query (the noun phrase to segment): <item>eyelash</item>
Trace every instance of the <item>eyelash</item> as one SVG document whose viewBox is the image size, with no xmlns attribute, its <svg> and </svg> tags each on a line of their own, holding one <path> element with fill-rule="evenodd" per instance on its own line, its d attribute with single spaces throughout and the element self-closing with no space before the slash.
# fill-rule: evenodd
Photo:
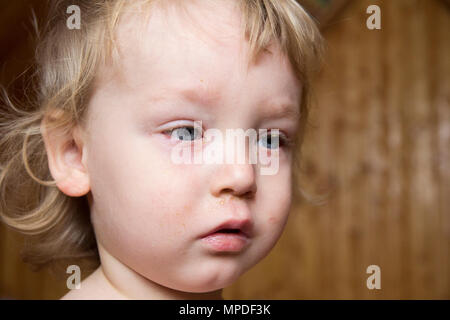
<svg viewBox="0 0 450 320">
<path fill-rule="evenodd" d="M 288 148 L 292 146 L 293 145 L 293 141 L 283 133 L 281 132 L 277 135 L 279 138 L 279 146 L 282 148 Z M 180 126 L 165 130 L 162 132 L 165 134 L 172 136 L 173 132 L 174 131 L 178 129 L 185 128 L 194 128 L 194 126 L 186 125 L 182 125 L 184 126 Z M 270 128 L 265 136 L 270 136 Z M 194 141 L 195 139 L 191 140 L 188 141 Z M 183 141 L 185 140 L 181 140 L 179 141 Z"/>
</svg>

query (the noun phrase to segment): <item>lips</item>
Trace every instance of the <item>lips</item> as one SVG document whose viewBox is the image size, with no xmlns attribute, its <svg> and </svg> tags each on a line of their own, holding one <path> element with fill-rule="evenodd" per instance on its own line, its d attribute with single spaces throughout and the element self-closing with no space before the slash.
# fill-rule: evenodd
<svg viewBox="0 0 450 320">
<path fill-rule="evenodd" d="M 249 238 L 252 236 L 251 233 L 251 222 L 248 218 L 244 220 L 229 220 L 221 224 L 202 236 L 202 238 L 215 233 L 238 234 Z"/>
<path fill-rule="evenodd" d="M 219 225 L 201 237 L 202 242 L 211 250 L 215 252 L 240 252 L 250 241 L 252 228 L 251 221 L 247 219 L 243 220 L 229 220 Z"/>
</svg>

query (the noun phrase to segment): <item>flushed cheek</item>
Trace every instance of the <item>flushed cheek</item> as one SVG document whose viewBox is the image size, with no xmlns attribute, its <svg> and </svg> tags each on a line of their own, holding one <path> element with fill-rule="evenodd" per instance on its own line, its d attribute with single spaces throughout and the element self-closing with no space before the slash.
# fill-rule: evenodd
<svg viewBox="0 0 450 320">
<path fill-rule="evenodd" d="M 280 221 L 280 217 L 275 215 L 275 217 L 273 214 L 271 217 L 270 215 L 268 219 L 267 220 L 267 225 L 271 227 L 272 228 L 278 226 L 278 225 Z"/>
<path fill-rule="evenodd" d="M 281 234 L 287 221 L 290 210 L 291 202 L 291 190 L 288 183 L 280 181 L 277 183 L 274 182 L 268 185 L 270 186 L 274 184 L 280 186 L 276 191 L 271 188 L 266 190 L 268 196 L 264 197 L 265 202 L 261 207 L 265 211 L 259 211 L 267 213 L 259 216 L 259 220 L 258 224 L 260 227 L 258 233 L 267 239 L 272 239 L 269 241 L 276 241 Z"/>
<path fill-rule="evenodd" d="M 277 239 L 281 234 L 284 228 L 288 218 L 289 212 L 288 207 L 284 208 L 279 208 L 276 210 L 271 211 L 269 215 L 261 222 L 261 229 L 265 231 L 261 232 L 272 239 Z"/>
<path fill-rule="evenodd" d="M 109 198 L 107 205 L 115 209 L 113 215 L 117 215 L 113 220 L 109 220 L 108 224 L 114 224 L 112 231 L 120 227 L 124 231 L 122 236 L 126 237 L 128 233 L 136 236 L 125 242 L 133 242 L 141 247 L 158 244 L 164 247 L 166 243 L 171 243 L 173 247 L 183 247 L 186 239 L 189 235 L 190 223 L 195 213 L 195 200 L 202 198 L 197 194 L 198 190 L 195 186 L 195 182 L 190 181 L 190 173 L 180 171 L 167 165 L 157 167 L 150 164 L 143 166 L 138 170 L 131 172 L 132 166 L 123 171 L 118 169 L 111 173 L 118 178 L 113 180 L 115 183 L 109 185 L 109 189 L 113 189 L 117 192 Z"/>
<path fill-rule="evenodd" d="M 149 250 L 160 253 L 166 250 L 174 250 L 185 245 L 184 239 L 188 236 L 189 222 L 192 213 L 191 202 L 197 198 L 186 192 L 192 190 L 182 177 L 169 179 L 170 185 L 165 179 L 161 179 L 161 175 L 154 174 L 162 169 L 153 168 L 153 176 L 142 174 L 143 167 L 140 174 L 131 174 L 132 166 L 127 170 L 121 171 L 118 167 L 110 173 L 116 178 L 110 180 L 106 174 L 101 180 L 109 185 L 108 189 L 116 191 L 112 193 L 104 192 L 105 197 L 100 197 L 94 200 L 95 205 L 99 206 L 100 219 L 98 221 L 99 233 L 104 233 L 106 240 L 118 247 L 122 247 L 125 251 L 131 248 L 142 254 L 150 254 Z M 125 180 L 126 175 L 132 182 Z"/>
<path fill-rule="evenodd" d="M 163 213 L 159 220 L 161 228 L 161 232 L 164 232 L 164 242 L 168 242 L 173 244 L 177 243 L 181 248 L 185 245 L 184 241 L 188 238 L 189 234 L 189 218 L 192 213 L 183 211 L 183 206 L 177 205 L 176 207 L 170 208 L 162 212 Z"/>
<path fill-rule="evenodd" d="M 146 263 L 154 262 L 156 257 L 162 263 L 166 263 L 173 262 L 179 252 L 183 252 L 186 248 L 187 240 L 186 242 L 187 234 L 185 228 L 186 222 L 184 221 L 182 212 L 174 209 L 168 209 L 166 204 L 154 204 L 153 210 L 149 210 L 148 208 L 135 206 L 129 209 L 135 212 L 122 212 L 118 211 L 113 213 L 121 216 L 110 220 L 105 216 L 101 218 L 100 224 L 97 224 L 104 236 L 102 240 L 107 241 L 106 246 L 116 257 L 121 258 L 133 267 L 134 264 L 138 264 L 141 260 Z M 128 208 L 122 207 L 120 208 L 125 210 Z"/>
</svg>

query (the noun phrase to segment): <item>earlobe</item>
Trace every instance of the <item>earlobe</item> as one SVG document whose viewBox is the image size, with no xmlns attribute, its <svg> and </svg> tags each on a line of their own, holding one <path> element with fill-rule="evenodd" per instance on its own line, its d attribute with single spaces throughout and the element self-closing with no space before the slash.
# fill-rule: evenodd
<svg viewBox="0 0 450 320">
<path fill-rule="evenodd" d="M 75 197 L 79 197 L 85 195 L 90 191 L 90 187 L 89 182 L 85 173 L 82 173 L 78 170 L 72 170 L 70 175 L 56 183 L 57 187 L 65 194 L 69 196 Z"/>
<path fill-rule="evenodd" d="M 90 189 L 89 177 L 87 169 L 82 161 L 85 150 L 83 141 L 77 127 L 70 131 L 57 128 L 49 129 L 46 121 L 42 121 L 41 126 L 41 132 L 47 153 L 49 169 L 53 178 L 56 182 L 58 189 L 65 194 L 69 196 L 76 197 L 82 196 L 88 193 Z"/>
</svg>

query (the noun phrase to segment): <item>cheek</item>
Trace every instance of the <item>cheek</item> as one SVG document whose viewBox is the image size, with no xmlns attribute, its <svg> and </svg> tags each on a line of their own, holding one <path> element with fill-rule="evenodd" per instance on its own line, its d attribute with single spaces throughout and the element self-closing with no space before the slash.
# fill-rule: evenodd
<svg viewBox="0 0 450 320">
<path fill-rule="evenodd" d="M 280 221 L 282 221 L 283 215 L 279 214 L 281 215 L 271 215 L 267 220 L 267 225 L 271 228 L 276 228 L 280 225 Z"/>
<path fill-rule="evenodd" d="M 91 186 L 94 202 L 94 223 L 98 237 L 107 246 L 125 249 L 132 247 L 138 252 L 145 252 L 150 247 L 156 250 L 160 248 L 166 250 L 170 246 L 176 250 L 176 239 L 185 236 L 193 204 L 193 199 L 200 199 L 197 193 L 201 190 L 195 186 L 198 181 L 194 177 L 194 172 L 167 161 L 167 155 L 157 147 L 147 144 L 141 140 L 129 138 L 127 142 L 116 139 L 115 144 L 97 143 L 95 147 L 95 156 L 91 158 L 90 169 L 92 176 Z M 153 248 L 156 242 L 159 248 Z"/>
<path fill-rule="evenodd" d="M 265 178 L 268 180 L 263 182 L 266 186 L 266 190 L 264 198 L 264 206 L 266 214 L 261 217 L 261 229 L 265 238 L 269 241 L 276 241 L 280 236 L 284 228 L 287 221 L 291 206 L 292 198 L 292 191 L 290 173 L 289 169 L 281 170 L 277 176 Z"/>
<path fill-rule="evenodd" d="M 266 219 L 265 224 L 267 229 L 269 229 L 276 235 L 273 237 L 278 238 L 281 234 L 287 221 L 290 210 L 290 191 L 287 191 L 287 193 L 284 197 L 280 197 L 279 200 L 277 209 L 271 212 Z"/>
</svg>

